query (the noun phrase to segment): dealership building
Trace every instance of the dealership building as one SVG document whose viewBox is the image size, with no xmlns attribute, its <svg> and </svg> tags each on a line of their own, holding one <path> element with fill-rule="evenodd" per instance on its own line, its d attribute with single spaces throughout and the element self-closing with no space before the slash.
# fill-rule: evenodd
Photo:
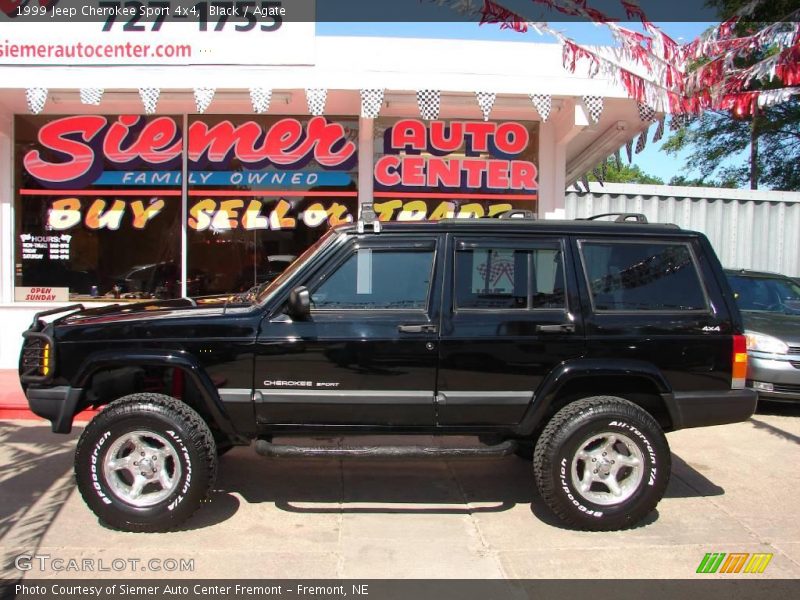
<svg viewBox="0 0 800 600">
<path fill-rule="evenodd" d="M 21 334 L 36 312 L 68 303 L 103 303 L 242 291 L 273 276 L 333 225 L 357 219 L 362 206 L 370 203 L 381 220 L 493 217 L 511 208 L 526 208 L 545 218 L 565 214 L 565 189 L 652 124 L 653 114 L 644 119 L 637 103 L 612 81 L 574 74 L 564 68 L 559 44 L 428 39 L 315 36 L 314 23 L 287 23 L 270 38 L 256 43 L 227 34 L 210 42 L 188 34 L 179 39 L 163 35 L 142 57 L 103 56 L 103 38 L 90 57 L 54 56 L 51 47 L 41 51 L 46 57 L 23 57 L 6 42 L 0 57 L 0 167 L 6 175 L 0 181 L 0 325 L 3 329 L 0 368 L 15 368 Z M 86 39 L 98 37 L 99 23 L 74 23 L 88 31 Z"/>
</svg>

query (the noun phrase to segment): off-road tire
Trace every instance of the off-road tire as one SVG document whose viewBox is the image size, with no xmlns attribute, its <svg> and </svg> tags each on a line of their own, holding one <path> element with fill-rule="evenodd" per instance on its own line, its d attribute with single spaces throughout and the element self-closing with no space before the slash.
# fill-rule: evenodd
<svg viewBox="0 0 800 600">
<path fill-rule="evenodd" d="M 105 525 L 119 530 L 135 532 L 156 532 L 169 530 L 182 523 L 192 515 L 208 495 L 215 480 L 217 467 L 217 451 L 213 436 L 208 426 L 194 409 L 174 398 L 155 393 L 137 393 L 116 400 L 103 409 L 88 425 L 79 439 L 75 457 L 75 471 L 77 486 L 85 502 Z M 170 444 L 181 468 L 175 490 L 167 497 L 153 506 L 136 506 L 126 502 L 113 491 L 103 469 L 104 461 L 115 440 L 134 431 L 152 432 Z"/>
<path fill-rule="evenodd" d="M 650 513 L 662 498 L 669 480 L 671 465 L 670 449 L 662 429 L 651 415 L 633 403 L 614 396 L 597 396 L 583 399 L 567 405 L 552 417 L 536 443 L 533 462 L 535 480 L 542 498 L 554 513 L 569 526 L 586 530 L 603 531 L 623 529 L 636 525 Z M 616 504 L 608 505 L 593 503 L 575 486 L 572 474 L 573 462 L 584 441 L 605 433 L 621 434 L 636 445 L 643 459 L 640 484 L 631 487 L 630 497 Z"/>
</svg>

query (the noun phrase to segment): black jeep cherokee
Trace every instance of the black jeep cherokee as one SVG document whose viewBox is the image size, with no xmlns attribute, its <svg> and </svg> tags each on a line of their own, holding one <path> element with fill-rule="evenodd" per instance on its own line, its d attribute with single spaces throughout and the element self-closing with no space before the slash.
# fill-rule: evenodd
<svg viewBox="0 0 800 600">
<path fill-rule="evenodd" d="M 69 433 L 75 413 L 91 407 L 103 407 L 79 438 L 75 464 L 77 484 L 87 504 L 105 524 L 129 531 L 162 531 L 183 522 L 196 510 L 214 482 L 218 453 L 255 440 L 256 451 L 267 456 L 477 456 L 513 453 L 532 457 L 534 479 L 546 503 L 570 526 L 607 531 L 635 524 L 653 510 L 664 493 L 670 474 L 670 452 L 664 432 L 745 420 L 755 411 L 756 394 L 745 388 L 746 352 L 741 319 L 718 260 L 705 236 L 669 225 L 629 222 L 623 215 L 617 222 L 496 219 L 349 225 L 330 231 L 257 295 L 119 305 L 87 310 L 78 305 L 40 313 L 24 336 L 19 374 L 33 412 L 52 421 L 53 432 Z M 352 447 L 302 445 L 299 440 L 319 435 L 409 434 L 474 436 L 479 442 L 469 447 L 397 445 Z M 48 324 L 40 317 L 69 312 Z"/>
</svg>

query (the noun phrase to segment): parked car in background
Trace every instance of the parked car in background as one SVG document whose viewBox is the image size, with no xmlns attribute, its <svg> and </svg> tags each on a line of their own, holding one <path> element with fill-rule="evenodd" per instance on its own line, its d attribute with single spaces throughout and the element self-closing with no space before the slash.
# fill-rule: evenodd
<svg viewBox="0 0 800 600">
<path fill-rule="evenodd" d="M 788 277 L 771 273 L 743 270 L 727 270 L 726 274 L 743 317 L 747 338 L 748 352 L 750 356 L 747 379 L 747 385 L 754 388 L 762 399 L 792 401 L 800 401 L 800 284 Z"/>
</svg>

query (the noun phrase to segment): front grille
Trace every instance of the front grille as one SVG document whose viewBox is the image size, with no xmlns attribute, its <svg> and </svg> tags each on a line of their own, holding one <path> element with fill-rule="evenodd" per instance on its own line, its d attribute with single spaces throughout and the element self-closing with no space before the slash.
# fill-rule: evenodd
<svg viewBox="0 0 800 600">
<path fill-rule="evenodd" d="M 773 391 L 777 392 L 794 393 L 800 394 L 800 385 L 794 384 L 773 384 Z"/>
<path fill-rule="evenodd" d="M 800 369 L 800 361 L 790 361 L 790 364 L 794 367 Z"/>
<path fill-rule="evenodd" d="M 52 338 L 46 334 L 38 332 L 27 331 L 23 334 L 24 342 L 20 362 L 20 378 L 25 383 L 43 382 L 52 378 L 54 369 L 54 346 Z"/>
<path fill-rule="evenodd" d="M 793 355 L 800 355 L 800 346 L 789 346 L 788 353 L 788 354 Z"/>
</svg>

